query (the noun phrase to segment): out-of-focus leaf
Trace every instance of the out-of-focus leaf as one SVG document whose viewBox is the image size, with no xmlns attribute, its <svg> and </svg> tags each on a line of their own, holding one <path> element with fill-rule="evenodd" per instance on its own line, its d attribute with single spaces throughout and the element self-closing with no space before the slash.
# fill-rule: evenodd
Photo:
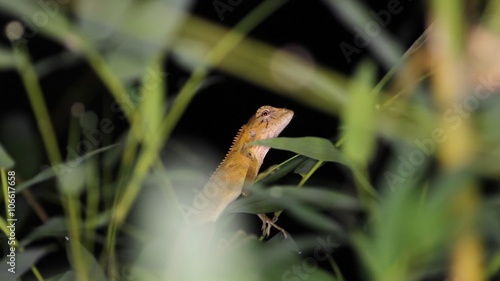
<svg viewBox="0 0 500 281">
<path fill-rule="evenodd" d="M 405 188 L 410 185 L 414 185 L 416 181 L 420 181 L 431 162 L 432 158 L 427 157 L 423 163 L 414 163 L 411 159 L 415 153 L 423 153 L 412 145 L 410 146 L 403 142 L 396 142 L 395 140 L 393 147 L 395 156 L 389 159 L 381 177 L 378 185 L 382 190 L 389 189 L 390 191 L 394 191 Z"/>
<path fill-rule="evenodd" d="M 334 209 L 357 210 L 359 207 L 357 200 L 349 196 L 323 189 L 309 187 L 299 189 L 294 186 L 276 186 L 271 188 L 262 190 L 258 188 L 252 188 L 250 196 L 238 200 L 229 205 L 225 212 L 229 213 L 232 212 L 264 213 L 275 211 L 286 208 L 293 216 L 303 223 L 321 231 L 325 231 L 337 233 L 343 235 L 342 227 L 328 217 L 317 211 L 319 210 Z"/>
<path fill-rule="evenodd" d="M 44 280 L 49 281 L 72 281 L 77 280 L 77 278 L 73 271 L 67 271 L 63 274 L 61 274 Z"/>
<path fill-rule="evenodd" d="M 160 61 L 155 61 L 154 65 L 148 68 L 148 70 L 142 80 L 140 94 L 140 100 L 139 111 L 142 117 L 142 124 L 143 135 L 148 136 L 157 133 L 160 129 L 160 125 L 164 115 L 165 109 L 165 101 L 164 97 L 165 89 L 165 76 Z M 147 143 L 153 139 L 147 137 L 143 140 Z"/>
<path fill-rule="evenodd" d="M 47 180 L 55 176 L 55 175 L 54 171 L 50 168 L 44 170 L 31 179 L 19 184 L 16 189 L 16 194 L 24 189 L 36 184 Z"/>
<path fill-rule="evenodd" d="M 88 0 L 76 2 L 76 13 L 80 27 L 99 49 L 103 49 L 110 66 L 119 77 L 125 80 L 137 78 L 145 74 L 148 66 L 155 59 L 169 46 L 178 28 L 186 15 L 185 11 L 189 9 L 192 4 L 191 0 L 186 1 L 158 0 L 147 1 L 113 0 L 109 1 Z"/>
<path fill-rule="evenodd" d="M 79 244 L 76 246 L 79 247 L 78 251 L 80 254 L 79 258 L 82 259 L 79 261 L 84 263 L 86 267 L 85 271 L 88 275 L 90 280 L 102 281 L 106 281 L 107 279 L 102 269 L 99 264 L 96 260 L 94 256 L 90 253 L 88 251 L 83 245 Z M 67 249 L 67 255 L 71 265 L 74 271 L 75 268 L 75 262 L 73 258 L 75 256 L 71 254 L 71 248 L 68 241 L 66 249 Z"/>
<path fill-rule="evenodd" d="M 302 204 L 298 204 L 287 207 L 287 211 L 293 216 L 304 224 L 316 229 L 316 230 L 320 231 L 336 233 L 337 235 L 341 236 L 345 235 L 342 228 L 336 221 L 332 220 L 330 216 L 322 214 L 310 206 L 300 205 Z"/>
<path fill-rule="evenodd" d="M 375 217 L 368 233 L 359 231 L 354 237 L 354 243 L 370 273 L 374 280 L 406 280 L 416 274 L 418 270 L 438 254 L 440 249 L 446 248 L 451 241 L 449 237 L 453 236 L 457 221 L 451 218 L 453 199 L 449 192 L 441 193 L 439 189 L 452 189 L 441 186 L 446 182 L 439 180 L 432 183 L 429 189 L 438 191 L 435 193 L 431 193 L 428 200 L 422 201 L 419 186 L 408 184 L 403 188 L 385 194 L 384 199 L 380 206 L 380 212 Z M 446 184 L 452 186 L 460 181 L 449 178 Z M 401 260 L 396 264 L 394 260 Z M 399 259 L 404 256 L 404 260 Z"/>
<path fill-rule="evenodd" d="M 289 234 L 285 240 L 284 237 L 284 233 L 280 232 L 274 236 L 268 240 L 267 239 L 266 246 L 279 247 L 288 249 L 292 252 L 294 252 L 298 254 L 301 252 L 297 244 L 294 240 Z"/>
<path fill-rule="evenodd" d="M 356 198 L 348 195 L 325 189 L 312 187 L 302 188 L 298 188 L 294 186 L 272 186 L 274 187 L 264 189 L 253 187 L 250 191 L 250 195 L 237 200 L 228 206 L 225 212 L 234 212 L 265 213 L 275 211 L 285 208 L 289 208 L 293 205 L 299 204 L 312 206 L 317 209 L 326 210 L 334 209 L 341 210 L 358 210 L 360 206 Z"/>
<path fill-rule="evenodd" d="M 32 248 L 26 249 L 22 252 L 16 248 L 14 261 L 13 265 L 15 273 L 8 271 L 12 266 L 9 264 L 10 260 L 9 256 L 3 258 L 0 265 L 0 280 L 14 280 L 21 277 L 25 272 L 35 265 L 38 260 L 49 253 L 53 251 L 56 247 L 51 245 L 41 248 Z M 6 255 L 10 255 L 10 252 L 6 254 Z"/>
<path fill-rule="evenodd" d="M 67 231 L 66 222 L 64 218 L 60 217 L 54 217 L 47 220 L 44 224 L 30 232 L 20 243 L 23 247 L 35 240 L 48 237 L 61 237 L 67 235 Z"/>
<path fill-rule="evenodd" d="M 45 238 L 50 237 L 59 237 L 59 238 L 68 234 L 67 225 L 65 219 L 62 217 L 53 217 L 48 220 L 42 225 L 38 227 L 32 231 L 25 237 L 20 241 L 21 246 L 25 246 L 29 244 L 34 241 Z M 105 226 L 109 222 L 110 218 L 110 212 L 103 212 L 98 215 L 95 219 L 90 222 L 92 224 L 92 228 Z M 84 230 L 85 226 L 82 226 L 82 231 Z"/>
<path fill-rule="evenodd" d="M 40 79 L 55 72 L 59 70 L 64 70 L 62 69 L 68 68 L 82 62 L 82 57 L 78 54 L 68 51 L 64 51 L 62 52 L 43 59 L 35 63 L 34 67 L 37 74 Z"/>
<path fill-rule="evenodd" d="M 64 173 L 58 174 L 58 187 L 61 193 L 67 195 L 72 195 L 79 196 L 83 190 L 85 186 L 86 178 L 86 173 L 87 169 L 86 167 L 87 163 L 82 163 L 72 167 L 67 167 Z"/>
<path fill-rule="evenodd" d="M 366 61 L 358 67 L 353 79 L 350 84 L 349 90 L 350 94 L 350 99 L 346 106 L 342 111 L 342 118 L 344 130 L 344 135 L 346 140 L 342 148 L 345 156 L 354 163 L 362 167 L 367 165 L 373 154 L 375 146 L 376 116 L 376 95 L 371 92 L 371 86 L 374 83 L 375 67 L 372 63 Z"/>
<path fill-rule="evenodd" d="M 44 181 L 56 176 L 56 173 L 61 173 L 60 176 L 66 176 L 66 173 L 70 173 L 72 171 L 72 167 L 76 167 L 80 165 L 84 161 L 95 155 L 108 150 L 119 145 L 120 144 L 114 144 L 101 148 L 97 149 L 73 160 L 68 162 L 64 164 L 61 164 L 53 168 L 46 169 L 38 174 L 33 178 L 18 185 L 16 189 L 16 193 L 20 192 L 20 191 L 33 185 Z"/>
<path fill-rule="evenodd" d="M 15 164 L 14 160 L 13 160 L 5 150 L 1 144 L 0 145 L 0 167 L 4 169 L 8 169 L 12 168 Z"/>
<path fill-rule="evenodd" d="M 290 138 L 281 137 L 277 138 L 254 141 L 250 144 L 268 146 L 277 149 L 290 151 L 311 158 L 324 161 L 341 163 L 347 165 L 347 162 L 342 154 L 329 140 L 316 137 L 312 137 Z"/>
<path fill-rule="evenodd" d="M 26 0 L 11 1 L 7 0 L 0 0 L 0 9 L 11 13 L 22 19 L 24 23 L 28 25 L 32 30 L 19 41 L 20 42 L 27 41 L 32 38 L 37 34 L 41 33 L 53 38 L 67 46 L 78 47 L 80 43 L 79 37 L 66 15 L 66 11 L 68 8 L 69 1 L 59 1 L 41 2 Z"/>
</svg>

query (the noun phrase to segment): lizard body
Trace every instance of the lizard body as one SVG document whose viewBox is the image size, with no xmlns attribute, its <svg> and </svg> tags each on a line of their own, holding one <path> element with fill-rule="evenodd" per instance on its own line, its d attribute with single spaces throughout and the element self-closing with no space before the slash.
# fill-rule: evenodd
<svg viewBox="0 0 500 281">
<path fill-rule="evenodd" d="M 245 183 L 254 181 L 268 151 L 269 147 L 264 146 L 248 145 L 252 141 L 277 137 L 281 132 L 289 123 L 294 115 L 293 111 L 282 108 L 276 108 L 269 106 L 261 106 L 245 125 L 243 125 L 234 139 L 231 147 L 225 157 L 201 191 L 195 197 L 193 207 L 199 211 L 198 216 L 196 220 L 202 222 L 216 221 L 229 204 L 241 195 L 243 187 Z"/>
</svg>

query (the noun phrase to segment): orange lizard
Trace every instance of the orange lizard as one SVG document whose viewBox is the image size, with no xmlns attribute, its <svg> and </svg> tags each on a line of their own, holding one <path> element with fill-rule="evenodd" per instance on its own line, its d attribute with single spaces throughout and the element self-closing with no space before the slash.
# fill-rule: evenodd
<svg viewBox="0 0 500 281">
<path fill-rule="evenodd" d="M 245 125 L 243 125 L 234 139 L 231 147 L 225 158 L 220 164 L 201 191 L 196 195 L 192 205 L 197 211 L 197 217 L 195 220 L 199 222 L 215 222 L 223 212 L 227 206 L 241 195 L 245 183 L 250 183 L 254 181 L 267 153 L 270 148 L 265 146 L 248 145 L 252 141 L 277 137 L 292 119 L 294 112 L 288 109 L 271 107 L 272 106 L 261 106 Z M 260 214 L 259 216 L 263 222 L 263 231 L 269 233 L 268 225 L 271 225 L 282 231 L 286 239 L 287 233 L 283 229 L 275 225 L 273 221 L 264 214 Z"/>
</svg>

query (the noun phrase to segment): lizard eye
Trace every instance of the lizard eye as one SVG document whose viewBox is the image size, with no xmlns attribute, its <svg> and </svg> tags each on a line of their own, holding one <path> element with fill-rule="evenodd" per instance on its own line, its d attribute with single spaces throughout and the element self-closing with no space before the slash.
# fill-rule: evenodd
<svg viewBox="0 0 500 281">
<path fill-rule="evenodd" d="M 269 110 L 264 110 L 263 112 L 262 110 L 261 117 L 265 117 L 269 115 Z"/>
</svg>

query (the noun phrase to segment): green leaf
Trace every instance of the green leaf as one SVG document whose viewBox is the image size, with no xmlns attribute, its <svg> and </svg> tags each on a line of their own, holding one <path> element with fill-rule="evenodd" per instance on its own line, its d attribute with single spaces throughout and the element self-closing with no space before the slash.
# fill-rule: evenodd
<svg viewBox="0 0 500 281">
<path fill-rule="evenodd" d="M 13 160 L 5 150 L 1 144 L 0 145 L 0 167 L 4 169 L 11 169 L 15 164 L 14 160 Z"/>
<path fill-rule="evenodd" d="M 297 155 L 280 164 L 268 171 L 260 172 L 255 182 L 263 185 L 267 185 L 274 182 L 295 169 L 303 163 L 309 159 L 303 156 Z"/>
<path fill-rule="evenodd" d="M 82 245 L 78 243 L 77 247 L 79 248 L 78 251 L 80 253 L 79 257 L 83 263 L 86 267 L 86 271 L 89 277 L 89 280 L 106 281 L 107 279 L 102 269 L 97 261 L 93 255 Z M 74 255 L 71 254 L 71 248 L 68 241 L 66 249 L 67 249 L 67 255 L 71 265 L 74 270 L 75 268 L 75 262 L 73 259 Z"/>
<path fill-rule="evenodd" d="M 250 191 L 250 195 L 237 200 L 228 206 L 226 212 L 242 212 L 258 214 L 271 212 L 286 208 L 298 204 L 305 204 L 310 205 L 318 209 L 327 210 L 359 210 L 360 206 L 358 200 L 351 196 L 323 188 L 313 187 L 298 188 L 295 186 L 275 186 L 263 189 L 253 186 Z"/>
<path fill-rule="evenodd" d="M 29 244 L 34 241 L 45 238 L 50 237 L 57 237 L 59 238 L 68 234 L 67 225 L 65 218 L 61 217 L 52 217 L 43 224 L 32 231 L 25 237 L 20 241 L 20 246 L 25 246 Z M 109 222 L 110 218 L 110 211 L 101 213 L 93 220 L 89 222 L 91 225 L 82 226 L 82 232 L 86 227 L 92 227 L 92 228 L 105 226 Z"/>
<path fill-rule="evenodd" d="M 87 163 L 79 163 L 75 166 L 66 168 L 67 169 L 64 173 L 60 173 L 58 176 L 59 181 L 57 185 L 61 193 L 67 195 L 72 195 L 79 196 L 83 191 L 85 187 L 86 180 L 87 174 L 87 166 L 86 168 Z"/>
<path fill-rule="evenodd" d="M 140 1 L 122 0 L 110 0 L 106 1 L 92 0 L 77 1 L 75 5 L 75 13 L 78 20 L 77 24 L 86 35 L 98 49 L 106 49 L 106 57 L 110 67 L 117 76 L 125 81 L 147 75 L 151 62 L 161 56 L 162 52 L 170 46 L 177 31 L 186 15 L 185 11 L 191 6 L 192 0 L 181 1 L 163 0 Z"/>
<path fill-rule="evenodd" d="M 56 276 L 46 279 L 44 280 L 49 281 L 73 281 L 78 279 L 73 271 L 67 271 L 63 274 L 60 274 Z"/>
<path fill-rule="evenodd" d="M 311 171 L 318 162 L 318 160 L 309 158 L 300 164 L 294 171 L 294 173 L 301 175 L 303 177 L 309 173 L 311 172 Z"/>
<path fill-rule="evenodd" d="M 53 217 L 48 220 L 42 225 L 32 231 L 20 242 L 21 246 L 25 246 L 35 240 L 50 237 L 57 237 L 61 238 L 62 236 L 67 235 L 67 231 L 66 222 L 63 217 Z"/>
<path fill-rule="evenodd" d="M 82 156 L 62 164 L 59 164 L 52 168 L 46 169 L 41 172 L 34 177 L 20 184 L 16 188 L 16 194 L 23 190 L 29 187 L 47 180 L 52 178 L 56 176 L 56 173 L 62 173 L 58 175 L 64 176 L 68 173 L 70 173 L 74 168 L 71 167 L 78 167 L 84 161 L 98 154 L 108 150 L 115 147 L 119 146 L 119 144 L 114 144 L 101 148 L 97 149 Z"/>
<path fill-rule="evenodd" d="M 255 214 L 272 212 L 287 208 L 292 215 L 305 224 L 321 231 L 328 231 L 343 234 L 342 227 L 328 217 L 317 211 L 320 210 L 359 210 L 359 204 L 355 198 L 329 190 L 311 187 L 297 189 L 295 186 L 275 186 L 273 187 L 264 189 L 253 187 L 249 196 L 237 200 L 228 206 L 225 213 L 238 212 L 255 213 Z"/>
<path fill-rule="evenodd" d="M 15 254 L 15 273 L 12 273 L 7 270 L 12 267 L 8 264 L 10 257 L 5 257 L 1 260 L 0 269 L 0 280 L 14 280 L 20 277 L 33 266 L 34 266 L 39 259 L 51 252 L 55 249 L 55 246 L 50 245 L 42 248 L 32 248 L 26 249 L 22 252 L 18 249 L 16 249 Z M 10 255 L 10 250 L 9 252 L 5 255 Z"/>
<path fill-rule="evenodd" d="M 142 118 L 142 125 L 143 135 L 148 136 L 154 134 L 160 130 L 162 120 L 164 116 L 166 102 L 164 98 L 165 88 L 165 77 L 160 61 L 155 61 L 155 63 L 151 66 L 143 77 L 141 86 L 139 111 Z M 144 141 L 148 143 L 152 141 L 152 138 L 145 138 Z"/>
<path fill-rule="evenodd" d="M 298 220 L 307 225 L 319 231 L 322 231 L 335 233 L 340 236 L 345 236 L 344 231 L 340 225 L 336 221 L 332 220 L 329 216 L 322 214 L 309 206 L 306 206 L 299 204 L 296 205 L 288 206 L 287 211 Z"/>
<path fill-rule="evenodd" d="M 24 23 L 28 25 L 33 30 L 30 35 L 19 41 L 28 40 L 34 37 L 34 34 L 42 33 L 59 41 L 65 45 L 77 48 L 80 41 L 72 25 L 66 15 L 65 11 L 69 9 L 68 1 L 59 1 L 41 2 L 26 0 L 11 1 L 9 0 L 0 0 L 0 8 L 4 11 L 10 12 L 12 16 L 16 16 L 22 19 Z"/>
<path fill-rule="evenodd" d="M 439 179 L 430 185 L 429 190 L 436 190 L 436 192 L 431 192 L 428 199 L 424 201 L 421 194 L 422 187 L 418 185 L 408 185 L 391 193 L 386 193 L 378 213 L 374 216 L 368 231 L 359 231 L 353 236 L 354 244 L 360 255 L 370 272 L 373 280 L 407 280 L 416 274 L 415 270 L 419 269 L 434 258 L 438 257 L 440 251 L 450 246 L 454 232 L 459 221 L 452 218 L 452 207 L 454 203 L 453 197 L 448 191 L 444 193 L 438 190 L 444 188 L 443 184 L 452 184 L 460 181 L 452 180 L 446 183 Z M 447 193 L 448 197 L 442 196 Z"/>
<path fill-rule="evenodd" d="M 313 137 L 287 138 L 285 137 L 278 137 L 280 138 L 275 138 L 255 141 L 250 144 L 268 146 L 277 149 L 290 151 L 311 158 L 323 161 L 342 163 L 343 164 L 348 165 L 346 159 L 338 149 L 328 140 L 323 138 Z"/>
<path fill-rule="evenodd" d="M 354 79 L 350 82 L 350 97 L 349 101 L 342 111 L 342 118 L 344 130 L 343 134 L 346 140 L 342 148 L 345 156 L 354 163 L 362 167 L 367 165 L 373 154 L 375 146 L 376 114 L 375 104 L 377 96 L 371 92 L 374 81 L 375 67 L 372 63 L 365 61 L 357 68 Z"/>
</svg>

